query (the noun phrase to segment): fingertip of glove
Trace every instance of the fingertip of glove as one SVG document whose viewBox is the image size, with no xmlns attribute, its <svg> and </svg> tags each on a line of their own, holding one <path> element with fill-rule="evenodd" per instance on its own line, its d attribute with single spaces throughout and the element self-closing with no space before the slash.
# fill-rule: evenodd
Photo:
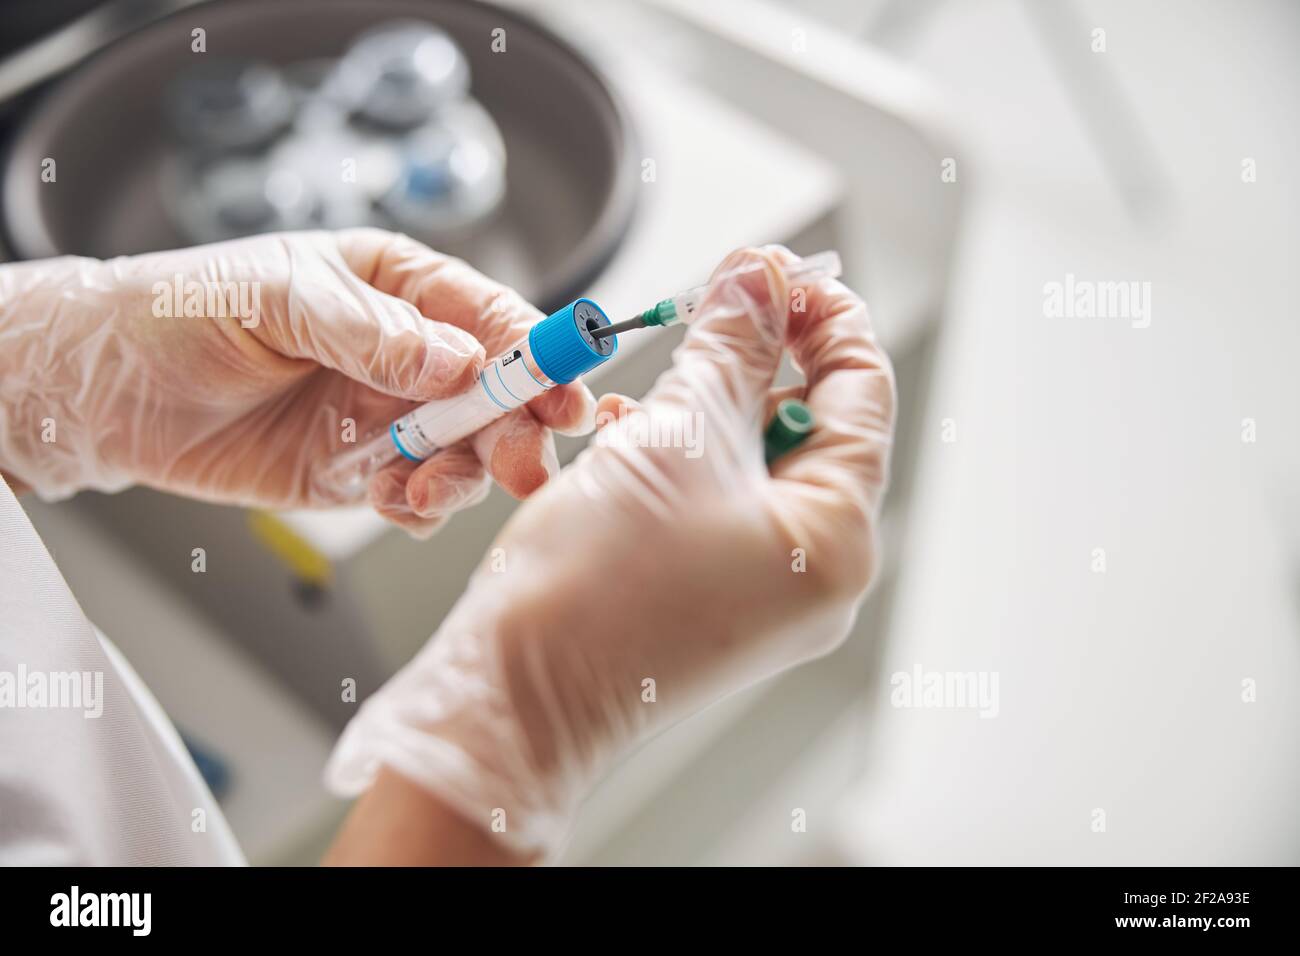
<svg viewBox="0 0 1300 956">
<path fill-rule="evenodd" d="M 595 430 L 597 402 L 594 395 L 586 385 L 580 382 L 576 382 L 564 387 L 564 392 L 560 397 L 561 407 L 548 423 L 556 432 L 568 436 L 583 436 Z"/>
<path fill-rule="evenodd" d="M 782 246 L 770 245 L 762 247 L 746 247 L 729 254 L 714 272 L 701 312 L 692 329 L 706 330 L 718 322 L 730 327 L 736 310 L 746 313 L 759 337 L 770 346 L 779 346 L 784 340 L 788 314 L 789 284 L 784 273 L 784 266 L 796 257 Z"/>
<path fill-rule="evenodd" d="M 434 518 L 461 510 L 481 501 L 488 491 L 487 474 L 481 471 L 476 474 L 434 474 L 424 478 L 417 476 L 410 481 L 407 488 L 407 502 L 415 514 L 422 518 Z"/>
<path fill-rule="evenodd" d="M 499 441 L 491 456 L 491 472 L 498 484 L 513 497 L 520 500 L 525 499 L 542 487 L 559 469 L 554 449 L 549 443 L 545 444 L 539 456 L 536 450 L 514 442 Z"/>
</svg>

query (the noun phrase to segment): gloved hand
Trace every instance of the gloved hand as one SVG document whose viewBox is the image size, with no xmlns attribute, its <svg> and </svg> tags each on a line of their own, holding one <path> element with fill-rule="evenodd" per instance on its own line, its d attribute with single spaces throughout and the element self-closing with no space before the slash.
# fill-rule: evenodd
<svg viewBox="0 0 1300 956">
<path fill-rule="evenodd" d="M 310 507 L 331 504 L 310 487 L 309 467 L 352 439 L 359 441 L 423 401 L 451 396 L 472 385 L 483 361 L 525 333 L 542 315 L 500 284 L 403 236 L 365 229 L 269 235 L 188 249 L 102 261 L 70 257 L 0 267 L 0 469 L 50 499 L 85 489 L 118 490 L 135 482 L 211 501 L 270 507 Z M 372 478 L 368 498 L 379 511 L 418 535 L 430 533 L 447 514 L 483 498 L 489 472 L 510 494 L 526 497 L 558 469 L 550 428 L 566 432 L 590 430 L 595 401 L 583 385 L 560 386 L 420 465 L 401 460 Z"/>
<path fill-rule="evenodd" d="M 873 571 L 875 517 L 885 484 L 895 396 L 891 367 L 873 337 L 863 301 L 838 282 L 826 279 L 791 298 L 780 264 L 793 258 L 782 249 L 766 249 L 733 256 L 720 275 L 752 257 L 766 264 L 760 280 L 716 279 L 673 362 L 641 407 L 620 395 L 602 398 L 596 418 L 613 418 L 569 469 L 518 510 L 436 636 L 397 676 L 365 702 L 337 745 L 326 779 L 343 796 L 362 792 L 384 766 L 427 788 L 465 818 L 500 837 L 519 855 L 546 855 L 561 845 L 575 807 L 613 760 L 667 724 L 768 675 L 833 649 L 848 632 Z M 816 416 L 815 431 L 802 446 L 765 468 L 761 431 L 777 402 L 793 393 L 803 395 Z M 805 388 L 775 391 L 770 386 L 786 345 L 808 379 Z M 698 435 L 696 448 L 662 447 L 672 435 Z"/>
</svg>

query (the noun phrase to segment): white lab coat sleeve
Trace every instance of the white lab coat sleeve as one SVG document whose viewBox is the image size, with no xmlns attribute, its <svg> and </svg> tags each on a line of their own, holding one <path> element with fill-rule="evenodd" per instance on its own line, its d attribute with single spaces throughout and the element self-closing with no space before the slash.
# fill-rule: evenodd
<svg viewBox="0 0 1300 956">
<path fill-rule="evenodd" d="M 0 478 L 0 865 L 218 865 L 244 862 L 229 828 L 164 712 L 119 652 L 101 636 L 87 619 L 9 487 Z"/>
</svg>

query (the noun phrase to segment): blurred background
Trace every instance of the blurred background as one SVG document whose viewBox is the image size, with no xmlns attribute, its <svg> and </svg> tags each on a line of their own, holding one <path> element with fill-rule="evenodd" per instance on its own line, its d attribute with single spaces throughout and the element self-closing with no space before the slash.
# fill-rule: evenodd
<svg viewBox="0 0 1300 956">
<path fill-rule="evenodd" d="M 9 0 L 0 14 L 0 224 L 5 258 L 132 253 L 275 229 L 371 223 L 405 231 L 464 257 L 549 310 L 581 293 L 628 315 L 699 280 L 733 247 L 776 240 L 804 253 L 837 248 L 898 368 L 900 418 L 880 577 L 841 651 L 728 700 L 650 742 L 593 795 L 564 861 L 582 864 L 1300 864 L 1300 495 L 1297 273 L 1300 249 L 1300 8 L 1283 0 L 1040 0 L 605 0 L 487 4 L 446 0 L 286 0 L 217 2 Z M 345 676 L 365 695 L 424 644 L 515 504 L 499 492 L 425 543 L 413 543 L 366 512 L 254 514 L 137 491 L 25 506 L 88 614 L 124 651 L 188 738 L 252 863 L 314 863 L 346 808 L 319 785 L 324 758 L 355 705 L 339 699 Z M 970 707 L 896 707 L 900 673 L 996 676 L 996 716 Z M 1047 306 L 1051 283 L 1136 283 L 1150 291 L 1144 316 L 1062 317 Z M 595 390 L 646 391 L 681 333 L 629 335 L 618 359 L 588 378 Z"/>
</svg>

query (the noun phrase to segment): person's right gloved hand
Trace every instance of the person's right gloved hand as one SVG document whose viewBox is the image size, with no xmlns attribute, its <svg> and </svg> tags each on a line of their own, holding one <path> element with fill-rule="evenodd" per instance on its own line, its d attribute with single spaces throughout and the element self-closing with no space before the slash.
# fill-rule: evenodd
<svg viewBox="0 0 1300 956">
<path fill-rule="evenodd" d="M 365 789 L 384 766 L 416 782 L 522 856 L 545 855 L 560 846 L 577 804 L 608 766 L 646 736 L 746 685 L 834 648 L 848 632 L 875 565 L 875 518 L 885 484 L 896 397 L 890 364 L 874 339 L 863 302 L 840 283 L 825 279 L 792 300 L 781 269 L 791 254 L 770 248 L 738 255 L 719 271 L 753 258 L 767 266 L 759 281 L 716 280 L 674 361 L 642 406 L 615 395 L 603 398 L 598 414 L 617 417 L 579 459 L 518 511 L 435 638 L 401 673 L 365 702 L 338 745 L 326 775 L 336 791 L 352 795 Z M 788 347 L 808 379 L 800 393 L 816 415 L 816 430 L 802 446 L 766 468 L 760 432 L 778 400 L 792 393 L 771 386 L 784 347 Z M 697 447 L 667 447 L 648 436 L 697 435 Z"/>
<path fill-rule="evenodd" d="M 423 403 L 475 388 L 484 359 L 521 338 L 542 315 L 511 290 L 408 237 L 371 228 L 262 235 L 204 246 L 104 260 L 69 257 L 0 266 L 0 471 L 50 500 L 88 489 L 115 491 L 136 483 L 209 501 L 272 508 L 319 507 L 346 503 L 311 482 L 314 466 Z M 430 535 L 451 513 L 474 504 L 487 493 L 489 473 L 509 493 L 524 498 L 558 470 L 551 431 L 588 432 L 595 401 L 580 381 L 556 387 L 420 464 L 396 460 L 371 476 L 366 497 L 378 512 L 417 536 Z"/>
</svg>

